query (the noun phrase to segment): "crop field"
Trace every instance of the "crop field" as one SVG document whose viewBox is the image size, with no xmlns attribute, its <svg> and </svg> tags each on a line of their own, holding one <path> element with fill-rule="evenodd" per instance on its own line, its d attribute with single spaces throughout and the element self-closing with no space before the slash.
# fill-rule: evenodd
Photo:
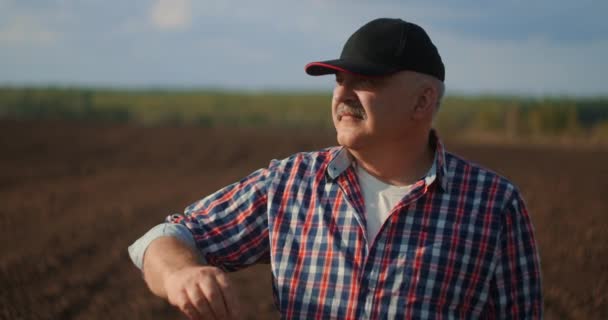
<svg viewBox="0 0 608 320">
<path fill-rule="evenodd" d="M 148 291 L 139 272 L 131 263 L 127 253 L 127 246 L 151 227 L 163 220 L 166 215 L 183 210 L 185 206 L 256 169 L 267 165 L 272 158 L 282 158 L 298 151 L 313 150 L 334 144 L 334 132 L 325 126 L 280 128 L 271 125 L 234 127 L 221 124 L 210 126 L 177 125 L 171 126 L 54 120 L 5 120 L 0 120 L 0 258 L 0 319 L 183 319 L 177 311 Z M 491 168 L 515 182 L 521 189 L 532 217 L 541 254 L 546 319 L 608 319 L 608 150 L 604 148 L 573 148 L 542 146 L 471 144 L 446 140 L 447 148 L 471 160 Z M 248 319 L 278 319 L 272 300 L 270 268 L 266 265 L 260 265 L 231 275 L 246 306 Z"/>
</svg>

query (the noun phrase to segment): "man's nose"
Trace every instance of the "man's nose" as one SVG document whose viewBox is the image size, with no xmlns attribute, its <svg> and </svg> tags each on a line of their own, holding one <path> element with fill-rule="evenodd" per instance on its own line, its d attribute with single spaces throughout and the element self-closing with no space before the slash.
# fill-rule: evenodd
<svg viewBox="0 0 608 320">
<path fill-rule="evenodd" d="M 345 82 L 337 84 L 334 90 L 334 100 L 336 100 L 336 102 L 347 102 L 356 101 L 356 95 L 351 85 L 345 81 Z"/>
</svg>

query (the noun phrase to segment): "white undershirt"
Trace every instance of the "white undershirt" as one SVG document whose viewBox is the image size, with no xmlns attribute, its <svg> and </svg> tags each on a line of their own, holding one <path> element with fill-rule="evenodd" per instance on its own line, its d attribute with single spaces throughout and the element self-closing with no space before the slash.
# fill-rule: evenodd
<svg viewBox="0 0 608 320">
<path fill-rule="evenodd" d="M 383 224 L 389 216 L 390 212 L 397 204 L 397 203 L 413 190 L 413 185 L 401 186 L 396 186 L 383 182 L 370 174 L 360 166 L 355 164 L 356 172 L 364 200 L 365 206 L 365 213 L 367 234 L 369 245 L 371 245 Z M 435 161 L 425 176 L 426 183 L 429 184 L 435 179 L 436 172 Z"/>
</svg>

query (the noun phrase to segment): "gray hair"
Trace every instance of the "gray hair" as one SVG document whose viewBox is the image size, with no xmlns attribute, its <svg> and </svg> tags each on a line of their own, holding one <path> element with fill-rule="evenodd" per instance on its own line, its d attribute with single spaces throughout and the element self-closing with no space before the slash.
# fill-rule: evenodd
<svg viewBox="0 0 608 320">
<path fill-rule="evenodd" d="M 436 105 L 435 109 L 435 113 L 437 113 L 439 109 L 443 99 L 445 92 L 445 84 L 444 82 L 437 79 L 434 79 L 434 84 L 437 89 L 438 93 L 438 96 Z"/>
<path fill-rule="evenodd" d="M 424 74 L 419 73 L 418 76 L 420 77 L 421 81 L 423 81 L 435 88 L 437 92 L 437 99 L 435 107 L 435 109 L 433 112 L 433 117 L 437 113 L 439 109 L 443 99 L 445 92 L 445 86 L 444 82 L 432 76 Z"/>
</svg>

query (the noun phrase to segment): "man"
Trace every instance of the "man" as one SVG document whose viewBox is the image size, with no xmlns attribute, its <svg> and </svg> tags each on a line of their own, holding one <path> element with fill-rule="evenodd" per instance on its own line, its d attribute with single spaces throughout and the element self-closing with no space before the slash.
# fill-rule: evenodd
<svg viewBox="0 0 608 320">
<path fill-rule="evenodd" d="M 299 153 L 281 161 L 273 160 L 270 165 L 188 207 L 183 215 L 168 216 L 166 223 L 155 227 L 129 248 L 132 259 L 140 267 L 151 290 L 177 307 L 192 319 L 219 319 L 240 317 L 238 303 L 224 272 L 236 270 L 256 263 L 271 261 L 275 300 L 282 317 L 289 319 L 473 319 L 519 319 L 542 318 L 542 303 L 539 260 L 530 219 L 518 190 L 506 179 L 445 151 L 431 125 L 444 91 L 444 67 L 438 51 L 424 30 L 415 24 L 396 19 L 375 19 L 357 30 L 345 44 L 340 59 L 313 63 L 306 66 L 306 72 L 312 75 L 335 74 L 336 80 L 332 103 L 332 115 L 340 146 L 315 152 Z"/>
</svg>

